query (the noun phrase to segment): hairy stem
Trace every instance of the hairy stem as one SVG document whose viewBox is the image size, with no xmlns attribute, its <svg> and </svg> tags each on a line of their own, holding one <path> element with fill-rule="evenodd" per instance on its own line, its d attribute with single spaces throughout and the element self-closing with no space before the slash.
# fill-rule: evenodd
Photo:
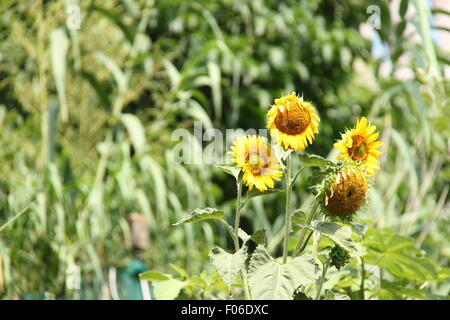
<svg viewBox="0 0 450 320">
<path fill-rule="evenodd" d="M 361 256 L 361 277 L 360 294 L 361 300 L 365 300 L 365 269 L 364 260 Z"/>
<path fill-rule="evenodd" d="M 241 204 L 242 184 L 242 182 L 238 182 L 237 185 L 237 194 L 236 207 L 235 220 L 234 237 L 234 241 L 235 249 L 237 252 L 240 248 L 239 243 L 238 231 L 239 233 L 240 216 Z"/>
<path fill-rule="evenodd" d="M 310 237 L 307 238 L 304 244 L 303 244 L 305 236 L 306 236 L 307 230 L 306 228 L 303 228 L 300 235 L 295 249 L 293 254 L 293 258 L 297 256 L 306 248 L 306 244 L 309 240 Z M 306 219 L 305 224 L 310 224 L 311 220 L 312 221 L 316 214 L 319 205 L 317 201 L 315 201 L 313 207 L 310 212 Z"/>
<path fill-rule="evenodd" d="M 286 167 L 286 195 L 285 218 L 284 232 L 283 255 L 283 263 L 286 263 L 287 259 L 288 251 L 288 245 L 290 226 L 291 204 L 291 154 L 289 154 L 287 158 Z"/>
<path fill-rule="evenodd" d="M 233 237 L 235 249 L 236 252 L 240 250 L 239 239 L 239 234 L 238 236 L 239 231 L 240 217 L 241 203 L 242 185 L 242 181 L 237 182 L 237 190 L 236 211 L 235 218 L 234 237 Z M 251 300 L 250 292 L 247 279 L 246 273 L 244 267 L 240 272 L 244 290 L 245 298 L 247 300 Z"/>
<path fill-rule="evenodd" d="M 319 300 L 320 298 L 321 293 L 324 281 L 325 281 L 326 274 L 328 270 L 330 264 L 330 260 L 328 259 L 326 263 L 323 266 L 322 276 L 321 276 L 318 288 L 317 289 L 316 295 L 314 299 L 315 300 Z"/>
</svg>

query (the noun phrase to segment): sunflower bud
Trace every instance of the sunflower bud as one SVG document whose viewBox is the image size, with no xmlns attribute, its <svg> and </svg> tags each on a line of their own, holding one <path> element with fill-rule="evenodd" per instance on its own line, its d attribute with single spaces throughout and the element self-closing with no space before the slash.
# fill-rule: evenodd
<svg viewBox="0 0 450 320">
<path fill-rule="evenodd" d="M 350 256 L 348 252 L 344 249 L 338 245 L 334 245 L 336 246 L 329 252 L 330 264 L 331 266 L 335 266 L 338 270 L 349 262 L 350 258 Z"/>
</svg>

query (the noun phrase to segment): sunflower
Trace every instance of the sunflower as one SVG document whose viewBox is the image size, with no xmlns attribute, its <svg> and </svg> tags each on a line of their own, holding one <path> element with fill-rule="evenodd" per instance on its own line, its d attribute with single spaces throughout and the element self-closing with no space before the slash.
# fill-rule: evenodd
<svg viewBox="0 0 450 320">
<path fill-rule="evenodd" d="M 336 157 L 337 159 L 352 160 L 362 165 L 365 169 L 368 175 L 372 175 L 375 170 L 380 170 L 377 159 L 381 153 L 381 151 L 377 150 L 383 143 L 382 141 L 376 141 L 379 136 L 375 126 L 370 124 L 364 116 L 356 124 L 355 128 L 346 131 L 342 136 L 341 140 L 340 140 L 334 144 L 334 148 L 342 152 L 343 153 Z"/>
<path fill-rule="evenodd" d="M 242 169 L 243 175 L 243 180 L 251 191 L 254 185 L 259 191 L 265 191 L 269 188 L 274 188 L 274 180 L 281 180 L 282 173 L 280 164 L 271 148 L 263 138 L 255 135 L 250 136 L 244 136 L 237 139 L 231 148 L 233 156 L 232 160 L 236 165 L 238 167 Z"/>
<path fill-rule="evenodd" d="M 307 145 L 312 143 L 314 138 L 314 134 L 318 132 L 318 125 L 320 120 L 309 102 L 304 102 L 302 98 L 296 96 L 295 92 L 290 93 L 292 94 L 275 100 L 275 105 L 272 105 L 267 114 L 268 119 L 267 126 L 270 130 L 272 138 L 277 141 L 278 145 L 284 146 L 284 149 L 303 150 L 307 147 Z"/>
<path fill-rule="evenodd" d="M 366 177 L 358 166 L 348 165 L 340 170 L 333 178 L 331 182 L 325 191 L 324 201 L 323 205 L 327 213 L 335 216 L 344 217 L 352 214 L 359 209 L 367 197 L 368 187 Z"/>
</svg>

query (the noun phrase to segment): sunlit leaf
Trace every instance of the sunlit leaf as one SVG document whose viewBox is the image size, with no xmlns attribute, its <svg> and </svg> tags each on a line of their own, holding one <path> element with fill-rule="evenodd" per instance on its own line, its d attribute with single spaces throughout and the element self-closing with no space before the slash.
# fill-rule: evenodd
<svg viewBox="0 0 450 320">
<path fill-rule="evenodd" d="M 313 154 L 299 154 L 299 158 L 301 162 L 303 167 L 319 167 L 322 169 L 326 168 L 328 166 L 334 166 L 335 164 L 331 161 L 317 155 Z"/>
<path fill-rule="evenodd" d="M 284 264 L 281 264 L 271 258 L 267 257 L 266 251 L 260 249 L 257 253 L 252 255 L 251 267 L 249 270 L 249 282 L 253 298 L 259 300 L 292 300 L 294 292 L 300 285 L 309 285 L 315 282 L 317 268 L 312 257 L 305 255 L 293 259 Z"/>
<path fill-rule="evenodd" d="M 154 294 L 156 300 L 173 300 L 179 296 L 181 290 L 187 286 L 188 282 L 175 279 L 170 279 L 165 281 L 156 281 L 152 283 Z"/>
<path fill-rule="evenodd" d="M 244 245 L 240 250 L 233 254 L 228 253 L 223 249 L 219 247 L 216 247 L 212 249 L 209 255 L 214 266 L 224 282 L 225 282 L 229 290 L 233 284 L 239 272 L 244 266 L 245 262 L 247 258 L 247 249 Z"/>
<path fill-rule="evenodd" d="M 236 167 L 232 166 L 228 166 L 219 165 L 215 166 L 228 174 L 232 175 L 237 180 L 239 179 L 239 175 L 241 171 L 241 168 Z"/>
<path fill-rule="evenodd" d="M 385 269 L 394 276 L 400 278 L 409 278 L 421 281 L 432 280 L 438 278 L 437 266 L 432 260 L 421 256 L 421 252 L 415 246 L 413 239 L 395 234 L 392 230 L 386 229 L 379 229 L 373 228 L 368 231 L 364 244 L 367 248 L 368 252 L 364 258 L 366 263 L 380 266 Z"/>
<path fill-rule="evenodd" d="M 204 220 L 212 219 L 221 220 L 224 215 L 224 211 L 213 208 L 211 208 L 207 207 L 209 208 L 199 209 L 200 208 L 195 209 L 192 213 L 173 224 L 174 226 L 177 225 L 188 223 L 196 222 Z"/>
<path fill-rule="evenodd" d="M 358 255 L 364 255 L 364 250 L 363 246 L 359 243 L 355 242 L 352 238 L 352 231 L 351 227 L 347 226 L 340 225 L 336 223 L 330 222 L 323 222 L 315 220 L 316 221 L 312 221 L 311 225 L 304 224 L 300 226 L 311 230 L 317 232 L 326 237 L 330 239 L 343 248 L 352 253 Z"/>
<path fill-rule="evenodd" d="M 172 279 L 170 278 L 171 277 L 160 272 L 154 271 L 147 271 L 145 272 L 140 274 L 139 277 L 141 280 L 152 281 L 164 281 Z"/>
</svg>

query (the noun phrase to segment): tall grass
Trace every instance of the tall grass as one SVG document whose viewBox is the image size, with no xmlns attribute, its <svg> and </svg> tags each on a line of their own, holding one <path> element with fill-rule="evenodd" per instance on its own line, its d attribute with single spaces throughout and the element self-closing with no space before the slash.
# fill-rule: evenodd
<svg viewBox="0 0 450 320">
<path fill-rule="evenodd" d="M 310 97 L 324 120 L 315 151 L 324 155 L 338 136 L 338 130 L 360 115 L 368 115 L 381 130 L 385 142 L 381 170 L 364 218 L 381 227 L 394 228 L 417 239 L 417 246 L 423 248 L 444 266 L 449 264 L 449 210 L 448 193 L 449 175 L 448 82 L 439 72 L 448 61 L 429 36 L 428 10 L 420 0 L 406 2 L 418 12 L 408 24 L 417 23 L 422 43 L 409 43 L 400 26 L 388 20 L 378 33 L 389 45 L 388 57 L 394 68 L 401 65 L 401 56 L 408 57 L 414 75 L 407 81 L 377 73 L 381 60 L 370 56 L 371 43 L 360 35 L 357 27 L 367 19 L 365 11 L 370 1 L 258 1 L 254 2 L 230 1 L 81 1 L 82 23 L 80 30 L 67 30 L 65 9 L 72 2 L 39 0 L 30 2 L 6 2 L 0 20 L 0 208 L 1 298 L 18 298 L 30 293 L 41 294 L 46 292 L 59 298 L 101 298 L 109 285 L 107 272 L 110 267 L 123 268 L 134 259 L 127 216 L 136 212 L 146 217 L 151 246 L 141 255 L 148 268 L 164 270 L 170 262 L 186 267 L 189 272 L 196 273 L 206 267 L 208 250 L 224 231 L 212 223 L 173 229 L 170 225 L 194 207 L 222 205 L 231 215 L 234 196 L 232 182 L 209 166 L 177 165 L 172 162 L 171 131 L 178 127 L 192 128 L 193 121 L 200 120 L 205 128 L 264 127 L 264 112 L 275 96 L 296 89 Z M 270 250 L 277 250 L 282 239 L 282 197 L 274 195 L 265 200 L 253 198 L 241 222 L 252 230 L 266 229 Z M 67 272 L 74 264 L 82 269 L 82 293 L 66 288 Z M 293 195 L 293 202 L 305 210 L 313 200 L 300 193 Z M 440 293 L 448 292 L 449 284 L 442 284 L 431 289 Z M 306 188 L 307 180 L 298 179 L 299 189 Z M 364 65 L 363 71 L 353 68 L 358 63 Z"/>
</svg>

